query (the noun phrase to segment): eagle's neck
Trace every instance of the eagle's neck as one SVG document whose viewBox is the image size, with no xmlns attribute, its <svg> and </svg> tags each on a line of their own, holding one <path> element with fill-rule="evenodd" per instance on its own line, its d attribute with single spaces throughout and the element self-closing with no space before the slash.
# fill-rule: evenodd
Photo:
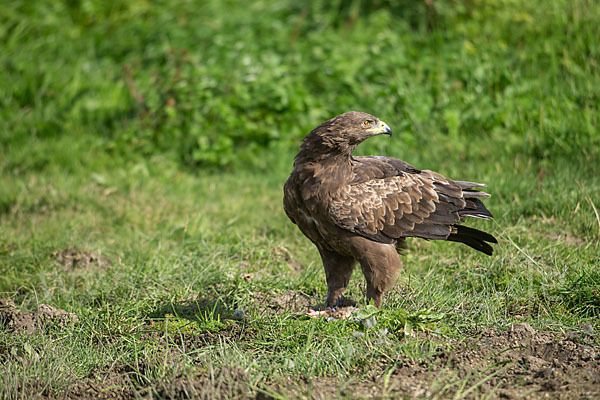
<svg viewBox="0 0 600 400">
<path fill-rule="evenodd" d="M 305 168 L 310 168 L 311 165 L 319 165 L 322 167 L 337 166 L 341 167 L 350 166 L 352 157 L 351 154 L 327 153 L 306 152 L 302 151 L 297 154 L 294 164 L 297 170 L 298 167 Z"/>
<path fill-rule="evenodd" d="M 321 142 L 305 139 L 298 154 L 295 159 L 294 165 L 294 169 L 299 175 L 299 179 L 304 183 L 304 187 L 309 188 L 310 193 L 303 193 L 304 198 L 314 197 L 324 199 L 336 192 L 350 181 L 353 175 L 352 164 L 353 166 L 351 153 L 355 146 L 347 146 L 343 149 L 338 146 L 330 146 Z"/>
<path fill-rule="evenodd" d="M 358 143 L 354 144 L 339 140 L 339 137 L 326 137 L 312 133 L 305 137 L 300 147 L 300 151 L 295 158 L 295 164 L 323 163 L 328 164 L 333 163 L 346 164 L 350 164 L 352 154 Z"/>
<path fill-rule="evenodd" d="M 356 146 L 346 145 L 348 144 L 341 145 L 338 143 L 332 143 L 325 138 L 318 136 L 309 135 L 305 138 L 295 159 L 294 165 L 297 170 L 305 168 L 311 169 L 315 168 L 322 169 L 347 169 L 351 168 L 351 162 L 352 152 Z"/>
</svg>

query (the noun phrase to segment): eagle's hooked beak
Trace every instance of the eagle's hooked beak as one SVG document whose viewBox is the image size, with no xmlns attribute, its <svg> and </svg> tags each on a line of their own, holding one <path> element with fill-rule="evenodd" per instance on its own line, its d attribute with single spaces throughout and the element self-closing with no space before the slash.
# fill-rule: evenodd
<svg viewBox="0 0 600 400">
<path fill-rule="evenodd" d="M 390 127 L 384 122 L 380 121 L 378 125 L 375 127 L 367 130 L 367 132 L 369 132 L 375 134 L 388 134 L 391 138 L 392 136 L 392 131 Z"/>
</svg>

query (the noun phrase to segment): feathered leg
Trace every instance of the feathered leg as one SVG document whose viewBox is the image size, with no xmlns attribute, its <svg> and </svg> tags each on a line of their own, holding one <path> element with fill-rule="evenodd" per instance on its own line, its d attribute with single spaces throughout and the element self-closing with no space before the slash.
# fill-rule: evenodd
<svg viewBox="0 0 600 400">
<path fill-rule="evenodd" d="M 401 261 L 395 245 L 376 243 L 364 238 L 357 237 L 352 239 L 352 243 L 353 251 L 361 265 L 362 270 L 367 282 L 367 301 L 373 299 L 375 307 L 380 307 L 384 292 L 390 289 L 395 283 L 401 267 Z"/>
<path fill-rule="evenodd" d="M 319 248 L 319 250 L 323 263 L 326 274 L 326 278 L 328 287 L 328 292 L 326 304 L 329 308 L 335 306 L 337 301 L 341 298 L 342 294 L 346 291 L 356 261 L 353 257 L 344 256 L 334 252 Z"/>
</svg>

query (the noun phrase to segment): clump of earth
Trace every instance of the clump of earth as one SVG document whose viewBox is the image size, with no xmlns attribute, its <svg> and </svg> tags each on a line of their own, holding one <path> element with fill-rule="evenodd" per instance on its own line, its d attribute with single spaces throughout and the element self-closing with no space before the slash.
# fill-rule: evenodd
<svg viewBox="0 0 600 400">
<path fill-rule="evenodd" d="M 101 268 L 111 265 L 111 261 L 99 253 L 86 250 L 80 250 L 73 248 L 68 248 L 58 251 L 56 251 L 52 254 L 57 263 L 67 269 L 80 269 Z"/>
<path fill-rule="evenodd" d="M 20 311 L 12 300 L 8 299 L 0 299 L 0 323 L 10 331 L 17 333 L 26 333 L 31 334 L 51 324 L 55 324 L 59 326 L 65 326 L 75 323 L 79 321 L 77 315 L 54 307 L 46 304 L 39 304 L 37 311 L 31 313 Z"/>
</svg>

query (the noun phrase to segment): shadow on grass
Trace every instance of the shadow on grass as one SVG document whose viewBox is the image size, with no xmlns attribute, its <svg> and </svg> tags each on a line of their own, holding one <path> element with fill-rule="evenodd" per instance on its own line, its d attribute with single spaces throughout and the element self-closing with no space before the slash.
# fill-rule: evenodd
<svg viewBox="0 0 600 400">
<path fill-rule="evenodd" d="M 163 305 L 148 315 L 155 325 L 157 323 L 161 330 L 165 329 L 170 330 L 184 330 L 190 333 L 211 332 L 220 332 L 231 328 L 233 321 L 240 322 L 243 316 L 238 314 L 225 304 L 232 304 L 227 299 L 203 298 L 197 300 L 177 302 L 171 302 Z"/>
</svg>

